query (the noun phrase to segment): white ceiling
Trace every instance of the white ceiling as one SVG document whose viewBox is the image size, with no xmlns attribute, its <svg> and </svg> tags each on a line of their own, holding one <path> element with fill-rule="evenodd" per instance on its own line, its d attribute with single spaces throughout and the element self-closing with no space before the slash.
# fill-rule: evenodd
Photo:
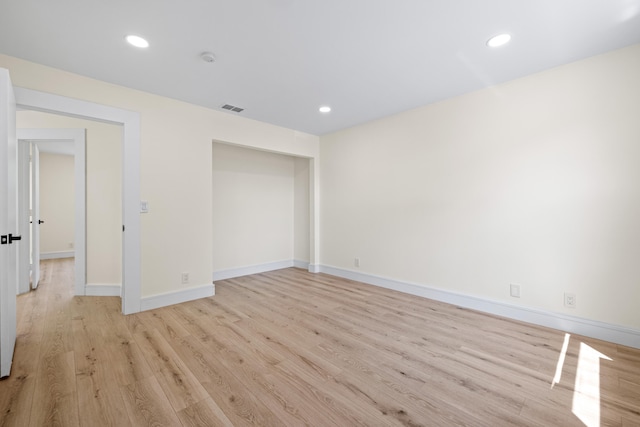
<svg viewBox="0 0 640 427">
<path fill-rule="evenodd" d="M 320 135 L 598 54 L 640 42 L 640 0 L 215 0 L 0 0 L 0 52 L 90 77 L 220 110 L 224 103 L 245 108 L 241 116 Z M 512 43 L 493 50 L 484 45 L 489 37 L 502 32 L 512 33 Z M 126 45 L 124 36 L 131 33 L 142 35 L 152 44 L 146 51 Z M 199 58 L 203 51 L 214 52 L 217 62 L 207 63 Z M 320 114 L 317 107 L 327 104 L 334 110 L 327 115 Z"/>
</svg>

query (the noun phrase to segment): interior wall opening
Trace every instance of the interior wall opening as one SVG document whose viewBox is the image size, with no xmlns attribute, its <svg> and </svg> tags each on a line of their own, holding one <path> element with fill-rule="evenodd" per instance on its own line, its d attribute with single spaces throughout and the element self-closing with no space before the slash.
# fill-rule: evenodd
<svg viewBox="0 0 640 427">
<path fill-rule="evenodd" d="M 17 111 L 17 127 L 33 129 L 42 128 L 53 129 L 86 128 L 86 229 L 86 280 L 83 295 L 121 295 L 122 271 L 122 127 L 112 124 L 35 111 Z M 41 225 L 45 246 L 41 247 L 44 257 L 67 255 L 72 250 L 62 251 L 62 249 L 71 249 L 68 241 L 55 242 L 56 250 L 47 247 L 47 234 L 57 234 L 61 239 L 60 232 L 66 225 L 63 217 L 47 219 L 41 216 L 45 223 Z M 56 162 L 41 179 L 41 188 L 47 191 L 40 196 L 51 201 L 68 197 L 68 190 L 50 181 L 66 174 L 60 162 Z M 45 162 L 47 157 L 45 147 Z M 44 142 L 41 146 L 46 147 Z"/>
<path fill-rule="evenodd" d="M 293 266 L 307 269 L 310 261 L 310 168 L 309 159 L 217 142 L 213 142 L 212 156 L 213 178 L 213 278 L 217 280 L 258 272 Z"/>
</svg>

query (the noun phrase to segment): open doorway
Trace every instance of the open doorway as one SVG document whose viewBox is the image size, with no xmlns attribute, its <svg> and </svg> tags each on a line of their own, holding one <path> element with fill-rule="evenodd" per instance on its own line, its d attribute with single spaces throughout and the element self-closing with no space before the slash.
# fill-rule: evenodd
<svg viewBox="0 0 640 427">
<path fill-rule="evenodd" d="M 15 87 L 15 104 L 18 109 L 38 111 L 114 124 L 122 127 L 122 240 L 122 312 L 126 314 L 135 313 L 141 311 L 141 244 L 139 211 L 140 207 L 140 114 L 136 112 L 79 100 L 19 87 Z"/>
<path fill-rule="evenodd" d="M 35 143 L 39 159 L 37 164 L 39 170 L 31 176 L 38 175 L 38 190 L 31 193 L 40 195 L 31 206 L 32 213 L 36 211 L 33 204 L 39 204 L 39 215 L 31 215 L 32 229 L 40 225 L 39 248 L 39 259 L 75 258 L 75 194 L 74 163 L 73 146 L 69 150 L 61 151 L 55 149 L 56 144 L 44 143 Z M 35 165 L 33 162 L 30 168 L 34 169 Z M 32 182 L 31 188 L 36 184 Z M 47 218 L 46 222 L 41 218 Z"/>
<path fill-rule="evenodd" d="M 40 175 L 40 206 L 32 205 L 33 213 L 40 211 L 39 217 L 33 219 L 34 236 L 40 235 L 40 247 L 43 258 L 76 256 L 75 269 L 76 278 L 74 287 L 76 295 L 120 296 L 122 279 L 122 192 L 122 127 L 117 125 L 33 111 L 18 111 L 17 116 L 18 133 L 27 133 L 37 150 L 32 155 L 39 152 L 39 162 L 33 162 L 34 167 L 39 167 L 32 176 Z M 75 209 L 64 214 L 64 200 L 70 197 L 69 185 L 64 177 L 74 173 L 69 169 L 75 151 L 64 144 L 63 135 L 71 128 L 81 129 L 83 142 L 86 132 L 86 147 L 83 152 L 75 155 L 75 178 L 71 184 L 79 187 L 75 194 Z M 69 216 L 75 216 L 74 227 L 69 225 Z M 70 240 L 73 230 L 78 235 Z"/>
<path fill-rule="evenodd" d="M 85 129 L 17 129 L 18 144 L 19 194 L 20 227 L 28 245 L 22 245 L 19 266 L 20 279 L 18 293 L 24 293 L 33 288 L 37 288 L 40 278 L 40 233 L 44 217 L 50 217 L 50 227 L 44 230 L 50 236 L 45 236 L 44 252 L 51 257 L 74 257 L 74 273 L 75 279 L 74 294 L 83 296 L 86 282 L 86 230 Z M 45 212 L 40 213 L 40 182 L 49 189 L 44 191 L 45 198 Z M 41 169 L 40 154 L 45 155 L 44 164 L 45 172 L 41 181 L 40 176 Z M 49 162 L 48 155 L 53 156 Z"/>
</svg>

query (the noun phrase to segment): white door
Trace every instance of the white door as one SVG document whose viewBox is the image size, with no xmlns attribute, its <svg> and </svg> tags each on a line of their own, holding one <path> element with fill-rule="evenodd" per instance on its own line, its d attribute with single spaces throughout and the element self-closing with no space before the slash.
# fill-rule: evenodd
<svg viewBox="0 0 640 427">
<path fill-rule="evenodd" d="M 19 222 L 20 234 L 22 238 L 19 251 L 19 261 L 18 274 L 19 276 L 17 294 L 22 294 L 30 291 L 30 245 L 31 240 L 30 233 L 30 202 L 31 198 L 30 159 L 30 142 L 24 141 L 18 141 L 18 186 L 19 190 L 18 197 Z"/>
<path fill-rule="evenodd" d="M 32 146 L 32 199 L 32 233 L 31 256 L 32 263 L 31 267 L 32 275 L 32 288 L 35 289 L 38 287 L 40 278 L 40 226 L 41 222 L 40 215 L 40 197 L 39 150 L 37 144 L 33 143 Z"/>
<path fill-rule="evenodd" d="M 16 300 L 17 278 L 17 241 L 12 240 L 18 230 L 17 217 L 17 144 L 15 131 L 16 117 L 16 107 L 13 89 L 8 70 L 0 68 L 0 234 L 1 238 L 0 243 L 0 377 L 7 377 L 10 373 L 16 337 Z"/>
</svg>

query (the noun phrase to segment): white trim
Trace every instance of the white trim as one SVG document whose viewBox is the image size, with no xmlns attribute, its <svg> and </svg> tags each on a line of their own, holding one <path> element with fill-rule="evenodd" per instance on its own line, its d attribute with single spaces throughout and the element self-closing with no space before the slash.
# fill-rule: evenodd
<svg viewBox="0 0 640 427">
<path fill-rule="evenodd" d="M 53 259 L 70 258 L 75 257 L 75 251 L 58 251 L 54 252 L 48 252 L 40 253 L 40 258 L 41 260 L 48 259 Z"/>
<path fill-rule="evenodd" d="M 21 108 L 58 114 L 123 125 L 122 155 L 123 159 L 122 199 L 123 223 L 126 228 L 123 234 L 123 280 L 122 313 L 127 314 L 141 311 L 141 231 L 139 207 L 140 198 L 140 113 L 94 103 L 46 93 L 24 88 L 15 87 L 16 104 Z"/>
<path fill-rule="evenodd" d="M 293 267 L 299 268 L 307 270 L 309 266 L 309 262 L 308 261 L 296 260 L 294 258 L 293 263 Z"/>
<path fill-rule="evenodd" d="M 101 284 L 87 283 L 84 289 L 84 295 L 89 296 L 114 296 L 121 297 L 121 288 L 122 288 L 120 284 Z"/>
<path fill-rule="evenodd" d="M 514 305 L 503 302 L 447 291 L 417 284 L 400 281 L 325 265 L 320 265 L 320 271 L 324 273 L 377 286 L 439 301 L 487 313 L 576 334 L 603 340 L 631 347 L 640 349 L 640 331 L 625 327 L 568 315 Z"/>
<path fill-rule="evenodd" d="M 202 298 L 210 297 L 215 295 L 215 284 L 207 284 L 202 286 L 175 291 L 144 297 L 141 300 L 141 310 L 145 311 L 190 301 Z"/>
<path fill-rule="evenodd" d="M 74 242 L 74 250 L 80 254 L 75 261 L 75 289 L 76 295 L 80 295 L 86 282 L 86 262 L 87 258 L 86 253 L 86 137 L 86 129 L 80 129 L 74 140 L 74 158 L 75 208 L 74 215 L 75 219 Z"/>
<path fill-rule="evenodd" d="M 320 273 L 321 271 L 322 266 L 320 265 L 309 264 L 308 267 L 308 271 L 311 273 Z"/>
<path fill-rule="evenodd" d="M 279 261 L 255 265 L 235 268 L 217 271 L 213 273 L 213 282 L 237 277 L 266 272 L 285 268 L 294 267 L 294 260 L 283 260 L 283 261 Z"/>
</svg>

